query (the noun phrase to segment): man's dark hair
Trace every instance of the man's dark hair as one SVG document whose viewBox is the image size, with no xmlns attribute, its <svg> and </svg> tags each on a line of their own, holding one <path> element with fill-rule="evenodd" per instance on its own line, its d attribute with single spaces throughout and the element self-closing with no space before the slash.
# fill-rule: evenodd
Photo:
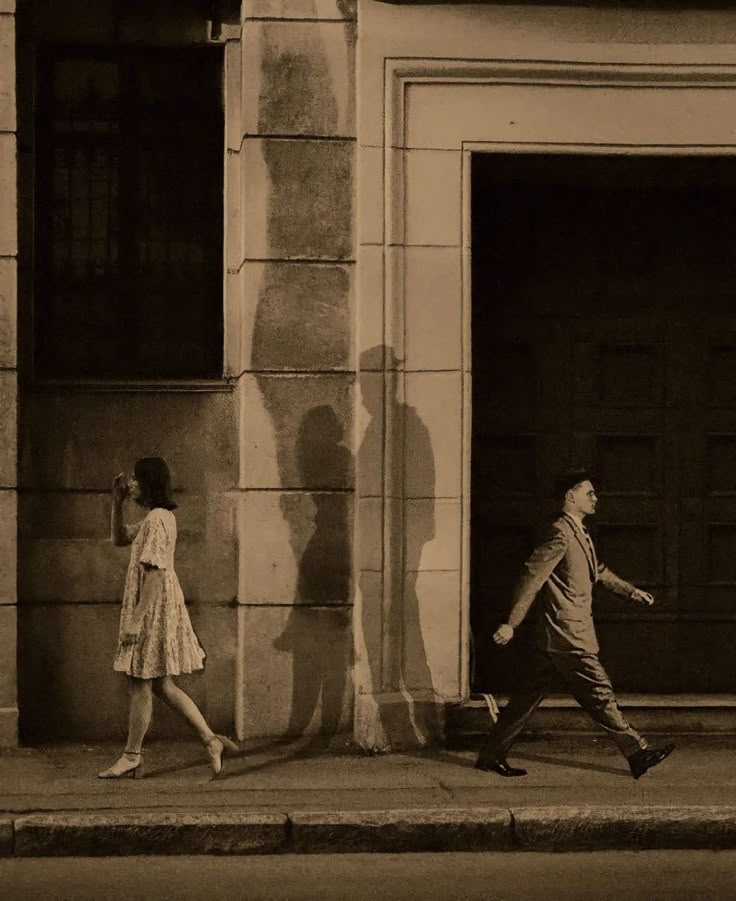
<svg viewBox="0 0 736 901">
<path fill-rule="evenodd" d="M 559 473 L 555 478 L 553 492 L 554 499 L 561 504 L 563 504 L 568 491 L 585 481 L 593 481 L 593 477 L 589 470 L 582 466 L 576 466 L 567 469 Z"/>
<path fill-rule="evenodd" d="M 137 461 L 134 466 L 134 475 L 140 486 L 141 492 L 140 504 L 153 509 L 157 507 L 173 511 L 178 505 L 173 501 L 169 469 L 165 461 L 159 457 L 147 457 Z"/>
</svg>

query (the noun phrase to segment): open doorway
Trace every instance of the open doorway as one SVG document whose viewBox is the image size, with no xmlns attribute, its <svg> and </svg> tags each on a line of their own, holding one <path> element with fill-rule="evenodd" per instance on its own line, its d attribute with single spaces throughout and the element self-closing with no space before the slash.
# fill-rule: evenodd
<svg viewBox="0 0 736 901">
<path fill-rule="evenodd" d="M 472 160 L 472 316 L 473 416 L 471 461 L 471 690 L 503 693 L 513 686 L 522 671 L 528 624 L 505 650 L 493 647 L 489 635 L 507 614 L 512 584 L 533 542 L 536 527 L 555 514 L 548 496 L 553 472 L 572 463 L 586 463 L 596 474 L 601 502 L 592 529 L 601 558 L 616 571 L 655 594 L 658 604 L 652 609 L 635 608 L 601 594 L 594 603 L 604 662 L 620 692 L 720 692 L 734 688 L 729 649 L 736 634 L 736 157 L 559 153 L 478 153 Z"/>
</svg>

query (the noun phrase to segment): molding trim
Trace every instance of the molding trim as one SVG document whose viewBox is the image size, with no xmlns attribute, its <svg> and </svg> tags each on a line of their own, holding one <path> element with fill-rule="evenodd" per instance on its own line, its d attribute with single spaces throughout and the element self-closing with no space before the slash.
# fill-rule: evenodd
<svg viewBox="0 0 736 901">
<path fill-rule="evenodd" d="M 419 58 L 386 58 L 384 76 L 385 147 L 405 149 L 404 141 L 407 121 L 405 94 L 408 86 L 415 83 L 503 84 L 518 84 L 526 86 L 566 86 L 600 88 L 611 87 L 679 90 L 688 88 L 711 89 L 736 88 L 736 64 L 680 64 L 602 63 L 555 60 L 483 60 Z"/>
<path fill-rule="evenodd" d="M 76 393 L 232 393 L 237 385 L 237 380 L 216 379 L 204 380 L 183 379 L 179 380 L 99 380 L 61 380 L 41 380 L 22 385 L 23 389 L 35 393 L 51 393 L 60 392 L 65 394 Z"/>
<path fill-rule="evenodd" d="M 511 85 L 556 87 L 642 89 L 658 91 L 736 89 L 736 64 L 651 63 L 603 63 L 560 60 L 485 60 L 421 58 L 385 58 L 384 63 L 384 127 L 383 140 L 384 274 L 383 295 L 384 341 L 403 363 L 406 343 L 405 300 L 406 289 L 405 252 L 407 211 L 406 202 L 406 155 L 410 112 L 406 92 L 411 85 Z M 548 149 L 557 152 L 598 152 L 685 153 L 692 154 L 712 152 L 717 147 L 724 153 L 736 153 L 736 139 L 732 146 L 702 144 L 697 146 L 569 144 L 557 143 L 481 143 L 462 140 L 456 150 L 462 154 L 462 217 L 460 246 L 463 310 L 462 352 L 463 356 L 463 436 L 461 584 L 458 687 L 460 698 L 469 696 L 470 593 L 469 588 L 469 445 L 471 432 L 470 325 L 470 288 L 468 276 L 470 255 L 469 160 L 471 151 L 530 152 Z M 403 452 L 402 446 L 393 446 L 391 429 L 386 430 L 385 460 Z M 403 400 L 403 372 L 395 375 L 394 389 Z M 389 532 L 398 525 L 394 520 L 385 527 Z M 397 540 L 385 531 L 384 541 Z M 389 390 L 390 372 L 383 373 Z M 389 497 L 391 486 L 383 486 Z M 619 621 L 614 615 L 603 619 Z"/>
<path fill-rule="evenodd" d="M 424 81 L 481 83 L 519 83 L 527 85 L 543 84 L 640 87 L 728 87 L 736 82 L 736 65 L 727 63 L 693 64 L 689 63 L 585 62 L 574 60 L 499 59 L 493 60 L 445 58 L 394 57 L 385 59 L 386 80 L 405 82 Z"/>
</svg>

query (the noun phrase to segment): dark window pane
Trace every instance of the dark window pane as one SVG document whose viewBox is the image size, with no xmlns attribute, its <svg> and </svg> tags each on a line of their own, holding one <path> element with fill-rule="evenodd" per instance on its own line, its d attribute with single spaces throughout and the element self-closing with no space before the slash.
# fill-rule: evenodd
<svg viewBox="0 0 736 901">
<path fill-rule="evenodd" d="M 214 47 L 183 50 L 106 51 L 104 55 L 53 52 L 42 64 L 38 110 L 38 185 L 36 205 L 37 277 L 35 327 L 35 371 L 41 377 L 114 378 L 218 377 L 222 375 L 223 117 L 221 90 L 222 55 Z"/>
</svg>

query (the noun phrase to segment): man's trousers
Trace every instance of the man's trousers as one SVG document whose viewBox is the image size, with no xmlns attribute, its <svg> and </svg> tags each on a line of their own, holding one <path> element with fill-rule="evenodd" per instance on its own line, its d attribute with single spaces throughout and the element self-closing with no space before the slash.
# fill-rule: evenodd
<svg viewBox="0 0 736 901">
<path fill-rule="evenodd" d="M 557 653 L 537 649 L 532 653 L 528 674 L 519 690 L 512 695 L 486 740 L 481 752 L 481 757 L 494 759 L 503 758 L 553 684 L 555 673 L 560 675 L 575 699 L 597 725 L 603 729 L 626 757 L 647 746 L 647 742 L 628 722 L 618 707 L 609 678 L 597 655 L 577 652 Z"/>
</svg>

